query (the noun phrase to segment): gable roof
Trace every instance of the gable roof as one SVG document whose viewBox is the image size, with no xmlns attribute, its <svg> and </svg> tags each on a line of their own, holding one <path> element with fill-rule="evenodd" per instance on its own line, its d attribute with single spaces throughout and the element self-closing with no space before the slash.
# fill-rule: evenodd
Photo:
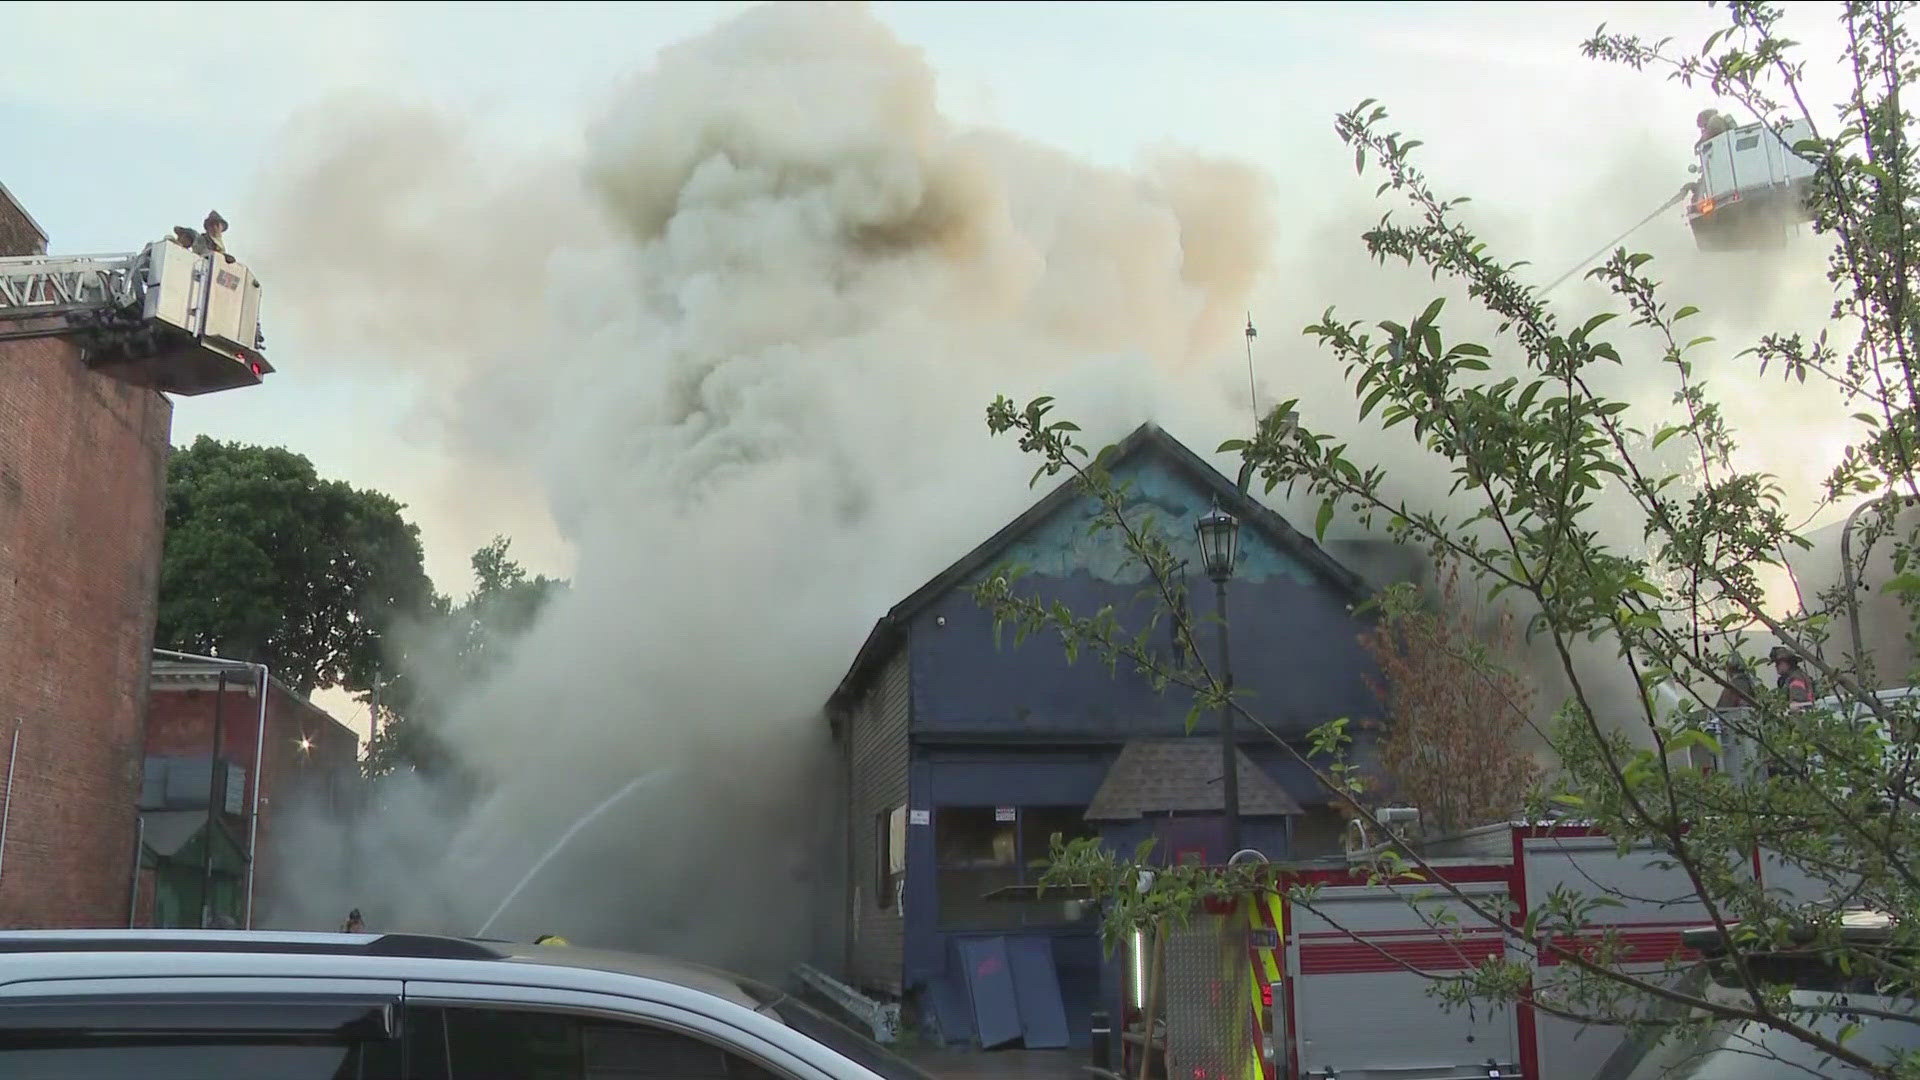
<svg viewBox="0 0 1920 1080">
<path fill-rule="evenodd" d="M 251 671 L 235 673 L 234 666 L 169 658 L 156 653 L 150 661 L 150 689 L 161 691 L 193 690 L 214 691 L 220 684 L 219 676 L 224 672 L 229 676 L 224 685 L 228 692 L 244 692 L 250 697 L 258 692 L 257 675 Z M 269 673 L 270 712 L 274 701 L 286 702 L 323 728 L 332 731 L 335 737 L 351 739 L 357 747 L 360 737 L 351 728 L 306 696 L 301 695 Z"/>
<path fill-rule="evenodd" d="M 1274 545 L 1296 558 L 1351 599 L 1362 599 L 1373 591 L 1361 577 L 1293 527 L 1282 516 L 1237 487 L 1236 483 L 1153 423 L 1147 421 L 1114 446 L 1107 467 L 1110 471 L 1144 453 L 1153 453 L 1218 500 L 1220 506 L 1263 533 Z M 993 563 L 1018 539 L 1082 495 L 1077 478 L 1069 477 L 1036 503 L 896 605 L 878 620 L 826 705 L 830 719 L 849 703 L 913 617 L 946 592 Z"/>
<path fill-rule="evenodd" d="M 1084 814 L 1088 822 L 1136 820 L 1149 813 L 1222 811 L 1224 802 L 1219 743 L 1213 739 L 1177 739 L 1137 740 L 1125 744 Z M 1240 812 L 1243 817 L 1303 815 L 1300 805 L 1274 780 L 1250 760 L 1244 752 L 1236 749 Z"/>
</svg>

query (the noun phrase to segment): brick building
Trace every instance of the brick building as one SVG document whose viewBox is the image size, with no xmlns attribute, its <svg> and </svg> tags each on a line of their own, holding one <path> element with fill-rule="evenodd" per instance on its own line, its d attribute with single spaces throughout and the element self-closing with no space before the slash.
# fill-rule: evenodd
<svg viewBox="0 0 1920 1080">
<path fill-rule="evenodd" d="M 136 812 L 162 537 L 165 464 L 172 408 L 164 396 L 91 372 L 64 340 L 0 341 L 0 759 L 6 780 L 0 795 L 0 928 L 126 925 L 136 857 Z M 0 256 L 44 253 L 48 237 L 4 188 L 0 186 Z"/>
<path fill-rule="evenodd" d="M 352 730 L 275 679 L 269 679 L 264 720 L 264 752 L 257 755 L 262 727 L 258 675 L 247 669 L 228 669 L 223 693 L 219 666 L 155 657 L 148 711 L 145 777 L 140 799 L 143 828 L 142 908 L 148 922 L 163 926 L 199 926 L 203 899 L 209 918 L 223 915 L 242 925 L 247 921 L 246 870 L 249 849 L 259 852 L 254 873 L 254 923 L 276 905 L 275 818 L 303 807 L 338 813 L 359 794 L 358 737 Z M 257 837 L 252 823 L 256 760 L 261 777 Z M 217 809 L 209 816 L 209 799 Z"/>
</svg>

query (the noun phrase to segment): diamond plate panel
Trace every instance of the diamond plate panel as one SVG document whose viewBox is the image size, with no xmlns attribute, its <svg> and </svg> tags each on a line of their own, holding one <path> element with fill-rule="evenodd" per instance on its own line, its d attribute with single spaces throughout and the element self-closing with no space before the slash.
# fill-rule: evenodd
<svg viewBox="0 0 1920 1080">
<path fill-rule="evenodd" d="M 1257 1063 L 1257 1046 L 1252 1025 L 1254 1012 L 1244 916 L 1195 915 L 1186 926 L 1169 928 L 1166 945 L 1163 992 L 1167 1025 L 1169 1076 L 1181 1080 L 1242 1080 Z"/>
</svg>

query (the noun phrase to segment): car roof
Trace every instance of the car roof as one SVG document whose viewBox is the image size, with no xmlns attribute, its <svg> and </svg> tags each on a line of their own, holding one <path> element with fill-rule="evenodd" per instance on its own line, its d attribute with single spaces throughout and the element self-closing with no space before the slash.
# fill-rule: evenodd
<svg viewBox="0 0 1920 1080">
<path fill-rule="evenodd" d="M 679 960 L 618 951 L 419 934 L 366 934 L 223 930 L 91 929 L 0 931 L 0 954 L 53 954 L 66 953 L 293 954 L 392 959 L 459 960 L 605 972 L 666 983 L 714 996 L 754 1010 L 769 1003 L 765 988 L 719 970 Z"/>
</svg>

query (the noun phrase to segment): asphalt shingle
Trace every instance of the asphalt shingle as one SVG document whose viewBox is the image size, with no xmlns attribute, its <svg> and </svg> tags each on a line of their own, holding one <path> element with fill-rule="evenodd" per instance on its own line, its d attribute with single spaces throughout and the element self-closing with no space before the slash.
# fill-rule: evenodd
<svg viewBox="0 0 1920 1080">
<path fill-rule="evenodd" d="M 1219 743 L 1202 739 L 1143 739 L 1127 743 L 1107 774 L 1084 816 L 1091 822 L 1135 820 L 1149 813 L 1222 811 L 1223 805 Z M 1275 781 L 1259 768 L 1244 752 L 1237 752 L 1239 795 L 1241 817 L 1271 817 L 1303 814 L 1301 806 Z"/>
</svg>

